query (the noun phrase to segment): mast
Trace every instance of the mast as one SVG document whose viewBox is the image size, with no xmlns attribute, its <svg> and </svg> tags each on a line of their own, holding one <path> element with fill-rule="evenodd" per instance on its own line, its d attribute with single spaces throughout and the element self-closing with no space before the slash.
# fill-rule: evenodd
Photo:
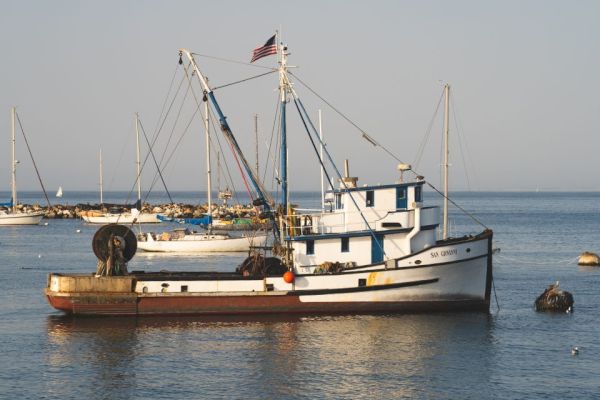
<svg viewBox="0 0 600 400">
<path fill-rule="evenodd" d="M 272 201 L 271 197 L 248 162 L 234 136 L 225 116 L 222 111 L 217 101 L 211 88 L 210 88 L 206 79 L 199 69 L 193 56 L 187 49 L 180 49 L 180 63 L 182 63 L 181 56 L 185 55 L 189 60 L 206 95 L 213 105 L 214 109 L 218 116 L 223 133 L 237 154 L 254 188 L 258 195 L 258 197 L 254 202 L 256 206 L 260 205 L 263 206 L 265 211 L 269 211 L 271 206 Z"/>
<path fill-rule="evenodd" d="M 449 136 L 449 105 L 450 85 L 446 84 L 444 87 L 445 104 L 444 123 L 444 193 L 443 216 L 443 239 L 448 239 L 448 197 L 449 175 L 449 146 L 448 142 Z"/>
<path fill-rule="evenodd" d="M 258 114 L 255 114 L 254 118 L 255 138 L 255 146 L 256 166 L 256 172 L 258 176 L 259 174 L 259 163 L 258 134 Z"/>
<path fill-rule="evenodd" d="M 323 156 L 323 143 L 322 120 L 322 113 L 320 108 L 318 111 L 319 131 L 320 147 L 321 169 L 320 167 L 321 182 L 321 191 L 322 209 L 324 212 L 325 208 L 325 200 L 324 179 Z"/>
<path fill-rule="evenodd" d="M 209 119 L 209 109 L 208 100 L 206 97 L 204 102 L 205 108 L 205 117 L 204 121 L 206 137 L 206 158 L 207 180 L 207 200 L 209 219 L 209 224 L 212 225 L 212 191 L 211 170 L 210 147 Z"/>
<path fill-rule="evenodd" d="M 136 167 L 137 175 L 136 179 L 137 181 L 137 185 L 138 203 L 142 204 L 141 203 L 141 178 L 140 157 L 139 134 L 139 117 L 138 113 L 135 113 L 135 118 L 136 140 Z"/>
<path fill-rule="evenodd" d="M 286 52 L 287 48 L 281 43 L 279 43 L 279 32 L 277 35 L 280 59 L 280 65 L 279 69 L 280 83 L 279 87 L 280 93 L 281 137 L 281 150 L 280 154 L 281 170 L 281 179 L 282 185 L 281 202 L 285 214 L 288 214 L 288 183 L 287 174 L 288 162 L 287 143 L 286 120 L 287 81 L 286 77 L 287 71 L 287 54 Z"/>
<path fill-rule="evenodd" d="M 16 180 L 16 166 L 18 162 L 15 158 L 15 123 L 16 107 L 12 107 L 11 112 L 12 130 L 11 128 L 12 136 L 11 142 L 12 150 L 12 178 L 11 182 L 12 200 L 13 204 L 12 205 L 12 212 L 15 213 L 17 212 L 17 203 Z"/>
<path fill-rule="evenodd" d="M 100 147 L 99 158 L 99 166 L 100 186 L 100 203 L 102 206 L 103 202 L 103 186 L 102 159 L 102 151 Z"/>
</svg>

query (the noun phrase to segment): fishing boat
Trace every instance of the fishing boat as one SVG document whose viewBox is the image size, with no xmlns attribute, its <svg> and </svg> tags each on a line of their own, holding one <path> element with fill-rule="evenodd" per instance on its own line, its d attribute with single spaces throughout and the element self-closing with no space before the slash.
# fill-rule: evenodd
<svg viewBox="0 0 600 400">
<path fill-rule="evenodd" d="M 45 215 L 45 211 L 23 211 L 18 209 L 16 181 L 16 169 L 18 162 L 15 157 L 15 149 L 16 145 L 15 130 L 16 108 L 14 106 L 11 110 L 12 127 L 11 132 L 11 147 L 12 151 L 11 166 L 11 191 L 12 193 L 10 202 L 0 204 L 0 206 L 6 207 L 8 211 L 0 211 L 0 226 L 7 225 L 38 225 Z"/>
<path fill-rule="evenodd" d="M 137 223 L 142 224 L 161 223 L 157 213 L 150 213 L 141 211 L 142 204 L 141 197 L 141 174 L 140 161 L 139 138 L 139 118 L 137 114 L 135 115 L 136 137 L 136 169 L 137 199 L 136 206 L 129 211 L 124 212 L 118 208 L 110 209 L 106 211 L 100 210 L 87 210 L 80 213 L 81 218 L 86 222 L 92 224 L 110 224 L 114 223 L 129 224 Z M 99 169 L 100 173 L 100 203 L 103 204 L 103 186 L 102 157 L 102 152 L 100 151 L 99 161 L 100 165 Z"/>
<path fill-rule="evenodd" d="M 177 222 L 203 226 L 208 231 L 200 232 L 189 229 L 177 229 L 156 234 L 152 232 L 138 234 L 137 248 L 147 252 L 178 253 L 232 252 L 248 252 L 251 247 L 262 246 L 266 245 L 267 235 L 266 230 L 257 229 L 245 235 L 237 235 L 226 233 L 213 233 L 213 217 L 211 165 L 209 109 L 208 102 L 205 102 L 205 113 L 204 124 L 206 145 L 207 198 L 207 214 L 199 218 L 186 218 L 178 219 Z"/>
<path fill-rule="evenodd" d="M 467 310 L 489 311 L 492 282 L 492 231 L 486 228 L 473 235 L 452 237 L 448 233 L 448 174 L 445 179 L 443 217 L 440 222 L 440 207 L 426 205 L 424 187 L 428 182 L 416 173 L 414 179 L 404 179 L 411 168 L 408 164 L 399 164 L 400 179 L 394 183 L 359 186 L 357 177 L 350 176 L 348 162 L 343 175 L 335 169 L 339 186 L 329 188 L 327 193 L 333 200 L 330 206 L 313 213 L 304 213 L 288 204 L 286 131 L 285 118 L 281 122 L 281 204 L 277 208 L 243 155 L 214 93 L 190 52 L 182 48 L 179 63 L 184 57 L 219 117 L 223 133 L 238 154 L 243 167 L 258 196 L 253 200 L 271 220 L 276 242 L 272 249 L 272 256 L 254 251 L 234 272 L 151 272 L 135 271 L 124 276 L 50 273 L 45 293 L 50 304 L 57 309 L 72 314 L 102 315 L 179 315 L 293 313 L 316 314 Z M 123 225 L 107 225 L 97 232 L 94 238 L 94 249 L 101 263 L 119 265 L 133 257 L 137 244 L 134 234 Z M 278 53 L 279 59 L 279 96 L 282 118 L 288 101 L 295 105 L 311 138 L 324 147 L 290 79 L 287 66 L 288 49 L 272 37 L 262 48 L 255 50 L 255 56 Z M 447 117 L 449 86 L 445 86 Z M 333 166 L 330 154 L 325 146 L 325 155 Z M 448 170 L 447 150 L 444 167 Z M 446 117 L 445 131 L 447 139 L 448 125 Z M 376 143 L 369 135 L 369 142 Z"/>
</svg>

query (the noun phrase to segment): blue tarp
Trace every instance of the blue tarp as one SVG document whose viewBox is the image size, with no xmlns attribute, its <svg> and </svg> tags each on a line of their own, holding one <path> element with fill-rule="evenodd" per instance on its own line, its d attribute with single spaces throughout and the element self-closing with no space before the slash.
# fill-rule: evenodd
<svg viewBox="0 0 600 400">
<path fill-rule="evenodd" d="M 198 218 L 174 218 L 158 214 L 157 217 L 159 220 L 167 222 L 173 222 L 190 224 L 195 225 L 202 225 L 206 226 L 212 223 L 212 217 L 208 215 Z"/>
</svg>

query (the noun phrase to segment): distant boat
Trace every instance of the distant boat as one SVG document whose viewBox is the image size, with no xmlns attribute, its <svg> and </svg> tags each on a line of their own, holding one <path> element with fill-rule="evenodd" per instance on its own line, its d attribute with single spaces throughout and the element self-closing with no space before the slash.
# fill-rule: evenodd
<svg viewBox="0 0 600 400">
<path fill-rule="evenodd" d="M 11 165 L 12 175 L 12 183 L 11 181 L 12 194 L 10 202 L 0 204 L 0 205 L 8 208 L 10 210 L 6 211 L 0 212 L 0 225 L 37 225 L 45 215 L 45 211 L 25 211 L 27 212 L 18 211 L 17 206 L 16 175 L 16 166 L 18 162 L 15 158 L 15 124 L 16 110 L 13 106 L 12 111 L 12 135 L 11 139 L 12 151 L 12 161 Z"/>
<path fill-rule="evenodd" d="M 56 196 L 57 198 L 61 198 L 63 197 L 63 193 L 62 186 L 59 186 L 58 190 L 57 191 Z"/>
<path fill-rule="evenodd" d="M 152 213 L 141 212 L 141 185 L 140 164 L 138 118 L 136 113 L 136 151 L 137 179 L 138 198 L 136 205 L 131 211 L 121 212 L 118 210 L 109 210 L 109 212 L 105 212 L 98 210 L 93 210 L 85 211 L 80 214 L 83 220 L 88 223 L 95 224 L 110 224 L 114 223 L 129 224 L 136 223 L 140 224 L 145 223 L 158 223 L 162 222 L 158 218 L 158 214 Z M 100 202 L 103 203 L 103 187 L 102 164 L 102 154 L 100 151 Z"/>
</svg>

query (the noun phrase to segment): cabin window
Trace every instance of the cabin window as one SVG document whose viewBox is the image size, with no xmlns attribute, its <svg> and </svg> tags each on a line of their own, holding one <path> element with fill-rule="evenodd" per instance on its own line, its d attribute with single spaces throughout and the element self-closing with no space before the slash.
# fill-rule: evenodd
<svg viewBox="0 0 600 400">
<path fill-rule="evenodd" d="M 342 237 L 341 240 L 341 252 L 349 252 L 349 237 Z"/>
<path fill-rule="evenodd" d="M 366 191 L 366 207 L 373 207 L 374 205 L 374 191 L 372 190 L 368 190 L 370 191 Z"/>
<path fill-rule="evenodd" d="M 306 254 L 309 255 L 314 255 L 314 240 L 307 240 L 306 243 Z"/>
<path fill-rule="evenodd" d="M 414 189 L 415 202 L 422 202 L 422 187 L 420 186 L 416 186 Z"/>
<path fill-rule="evenodd" d="M 399 209 L 406 209 L 407 207 L 407 188 L 405 187 L 397 187 L 396 190 L 396 208 Z"/>
<path fill-rule="evenodd" d="M 337 193 L 335 196 L 335 206 L 338 210 L 343 208 L 342 197 L 341 193 Z"/>
</svg>

